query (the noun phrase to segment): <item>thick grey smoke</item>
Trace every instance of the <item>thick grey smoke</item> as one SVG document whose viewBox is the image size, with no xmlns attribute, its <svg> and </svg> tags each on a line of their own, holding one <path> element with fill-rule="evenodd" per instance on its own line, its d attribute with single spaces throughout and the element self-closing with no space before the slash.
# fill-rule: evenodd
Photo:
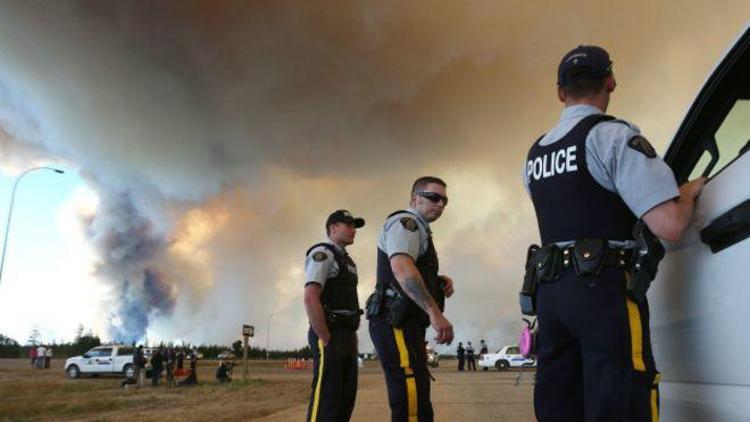
<svg viewBox="0 0 750 422">
<path fill-rule="evenodd" d="M 128 193 L 113 194 L 108 192 L 101 200 L 101 206 L 97 214 L 89 220 L 85 230 L 91 242 L 97 250 L 100 258 L 96 271 L 102 280 L 112 284 L 116 294 L 114 301 L 110 305 L 112 310 L 109 318 L 110 334 L 113 339 L 129 343 L 144 338 L 150 318 L 172 315 L 176 299 L 176 286 L 168 278 L 159 267 L 164 260 L 163 254 L 166 242 L 162 235 L 158 234 L 150 221 L 141 214 Z"/>
<path fill-rule="evenodd" d="M 519 3 L 350 1 L 332 2 L 61 2 L 26 1 L 4 3 L 0 15 L 0 144 L 4 168 L 47 157 L 79 168 L 100 196 L 100 208 L 83 226 L 98 255 L 98 276 L 111 290 L 111 337 L 126 340 L 144 335 L 199 341 L 230 341 L 244 322 L 254 323 L 262 337 L 269 320 L 274 330 L 271 346 L 300 346 L 306 322 L 298 297 L 302 288 L 302 253 L 323 236 L 322 223 L 330 210 L 348 208 L 369 220 L 351 251 L 360 264 L 362 298 L 374 284 L 374 245 L 379 223 L 388 212 L 406 205 L 408 187 L 414 178 L 428 172 L 447 179 L 452 206 L 434 227 L 443 268 L 456 279 L 457 293 L 447 312 L 465 339 L 487 336 L 493 346 L 512 339 L 518 324 L 516 292 L 526 244 L 536 238 L 535 222 L 518 177 L 527 145 L 555 121 L 559 108 L 555 95 L 555 67 L 562 53 L 578 43 L 604 43 L 612 52 L 620 87 L 611 111 L 638 122 L 656 145 L 663 147 L 711 65 L 747 15 L 746 1 L 728 2 L 718 11 L 710 1 L 693 3 L 687 12 L 681 2 L 610 5 L 589 2 L 578 9 Z M 697 50 L 716 51 L 715 55 L 694 54 Z"/>
</svg>

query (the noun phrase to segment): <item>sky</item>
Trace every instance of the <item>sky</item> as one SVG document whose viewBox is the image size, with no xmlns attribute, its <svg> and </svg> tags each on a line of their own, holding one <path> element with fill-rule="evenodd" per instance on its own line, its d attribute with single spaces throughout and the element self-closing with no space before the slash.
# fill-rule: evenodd
<svg viewBox="0 0 750 422">
<path fill-rule="evenodd" d="M 0 208 L 6 208 L 15 177 L 25 169 L 45 164 L 66 170 L 64 176 L 43 170 L 25 176 L 18 189 L 4 273 L 0 282 L 0 332 L 24 342 L 35 327 L 45 340 L 71 340 L 79 323 L 107 340 L 228 343 L 239 337 L 242 323 L 256 325 L 254 345 L 281 348 L 303 347 L 307 323 L 302 303 L 304 250 L 324 237 L 324 221 L 331 211 L 345 207 L 368 221 L 349 250 L 359 266 L 361 304 L 375 285 L 375 244 L 380 224 L 390 212 L 408 205 L 410 183 L 419 175 L 437 175 L 446 180 L 451 203 L 441 219 L 432 225 L 442 271 L 455 279 L 456 295 L 448 301 L 446 313 L 460 341 L 487 339 L 491 349 L 515 342 L 521 325 L 517 301 L 526 247 L 538 239 L 534 212 L 519 179 L 528 145 L 555 124 L 562 106 L 556 98 L 556 66 L 564 53 L 579 44 L 598 44 L 610 50 L 618 85 L 607 112 L 635 123 L 662 154 L 700 86 L 750 17 L 747 1 L 645 2 L 576 2 L 532 5 L 527 2 L 349 2 L 54 2 L 6 2 L 0 8 Z M 360 330 L 361 350 L 372 349 L 365 329 Z"/>
</svg>

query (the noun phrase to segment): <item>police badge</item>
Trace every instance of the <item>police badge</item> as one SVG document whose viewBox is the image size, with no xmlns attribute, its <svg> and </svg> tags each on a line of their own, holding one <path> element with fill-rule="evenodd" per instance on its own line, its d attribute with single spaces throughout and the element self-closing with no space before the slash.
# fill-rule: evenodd
<svg viewBox="0 0 750 422">
<path fill-rule="evenodd" d="M 399 220 L 406 230 L 413 232 L 417 230 L 417 225 L 416 221 L 412 218 L 408 217 L 404 217 Z"/>
<path fill-rule="evenodd" d="M 628 146 L 633 149 L 643 154 L 649 158 L 656 158 L 656 153 L 653 147 L 646 138 L 640 135 L 636 135 L 628 141 Z"/>
</svg>

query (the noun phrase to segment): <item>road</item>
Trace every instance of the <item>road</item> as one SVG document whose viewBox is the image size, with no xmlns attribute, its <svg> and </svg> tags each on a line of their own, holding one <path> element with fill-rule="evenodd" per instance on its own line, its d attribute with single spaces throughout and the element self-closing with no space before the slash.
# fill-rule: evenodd
<svg viewBox="0 0 750 422">
<path fill-rule="evenodd" d="M 444 366 L 432 371 L 436 380 L 433 384 L 432 401 L 437 421 L 534 421 L 533 410 L 533 372 L 524 372 L 516 385 L 516 379 L 520 373 L 516 371 L 500 372 L 496 371 L 458 372 L 452 367 L 448 368 Z M 352 421 L 390 421 L 384 379 L 377 362 L 367 362 L 367 366 L 360 373 L 358 395 Z M 261 419 L 266 422 L 277 422 L 295 420 L 304 420 L 307 408 L 307 403 L 294 406 Z"/>
</svg>

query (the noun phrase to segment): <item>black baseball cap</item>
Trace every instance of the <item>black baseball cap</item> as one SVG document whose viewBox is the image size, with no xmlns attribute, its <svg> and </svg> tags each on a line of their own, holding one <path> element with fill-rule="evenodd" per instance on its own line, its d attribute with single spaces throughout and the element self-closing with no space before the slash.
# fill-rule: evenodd
<svg viewBox="0 0 750 422">
<path fill-rule="evenodd" d="M 577 81 L 587 79 L 600 79 L 610 75 L 612 71 L 612 63 L 606 50 L 597 46 L 588 46 L 581 45 L 568 52 L 562 59 L 558 68 L 558 86 L 564 86 Z"/>
<path fill-rule="evenodd" d="M 347 210 L 338 210 L 330 214 L 326 222 L 326 230 L 332 224 L 343 222 L 349 224 L 353 224 L 355 228 L 362 228 L 365 224 L 365 220 L 362 218 L 356 218 Z"/>
</svg>

